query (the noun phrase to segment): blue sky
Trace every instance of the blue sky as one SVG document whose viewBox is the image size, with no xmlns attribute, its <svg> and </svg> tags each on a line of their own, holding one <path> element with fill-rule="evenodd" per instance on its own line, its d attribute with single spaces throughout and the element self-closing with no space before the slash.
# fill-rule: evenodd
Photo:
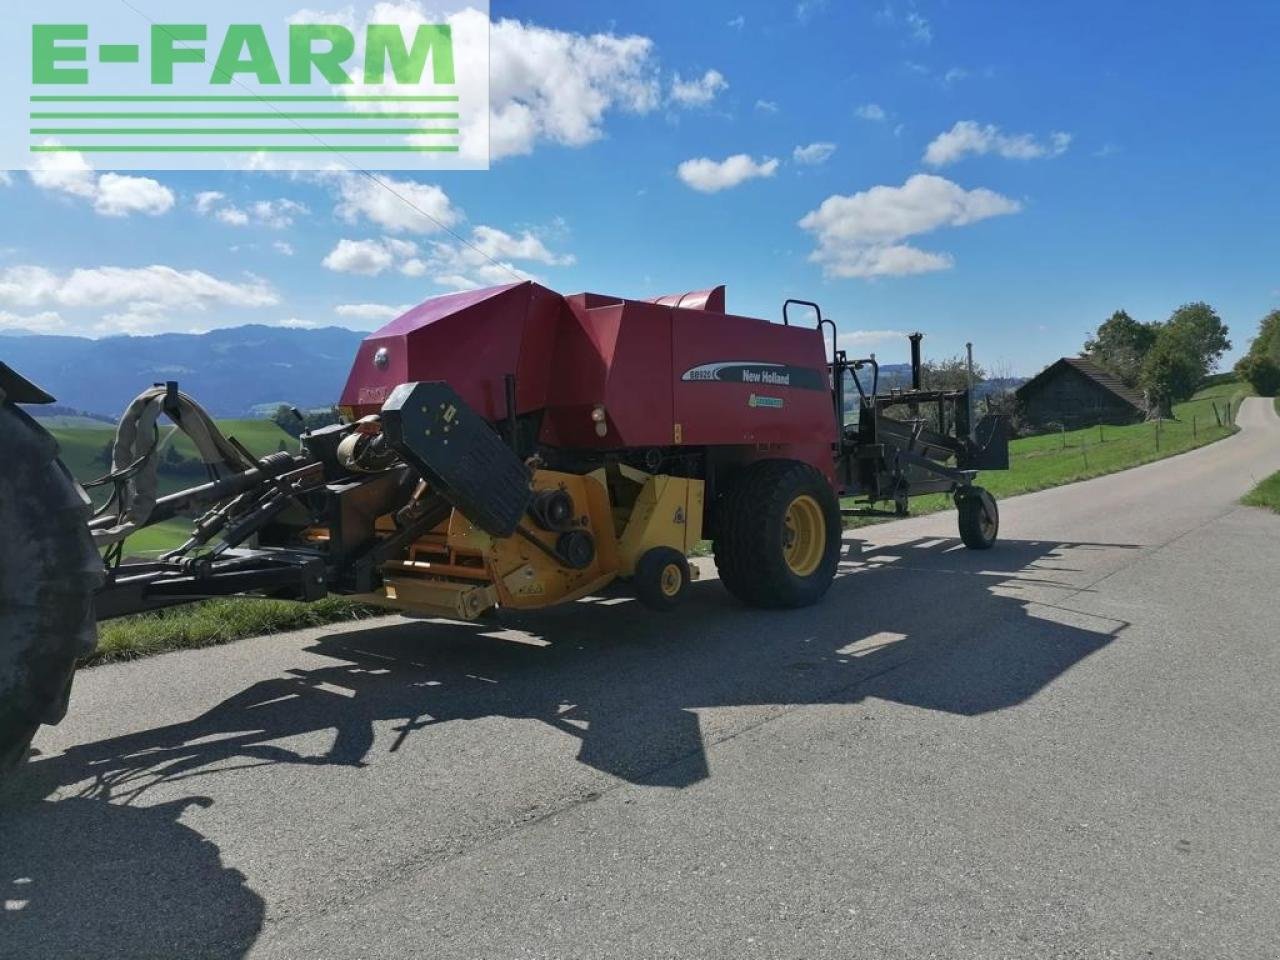
<svg viewBox="0 0 1280 960">
<path fill-rule="evenodd" d="M 897 332 L 922 329 L 930 355 L 957 353 L 970 338 L 986 364 L 1022 375 L 1078 349 L 1087 331 L 1120 306 L 1141 319 L 1161 319 L 1186 300 L 1210 301 L 1231 327 L 1237 356 L 1266 312 L 1280 307 L 1280 189 L 1280 71 L 1275 54 L 1280 15 L 1277 3 L 836 2 L 495 2 L 492 70 L 497 158 L 489 172 L 385 175 L 395 190 L 493 258 L 559 289 L 647 296 L 727 283 L 730 311 L 774 318 L 786 296 L 818 300 L 840 324 L 850 350 L 902 360 Z M 10 175 L 0 182 L 0 327 L 87 334 L 200 330 L 252 322 L 375 327 L 399 307 L 468 284 L 498 282 L 510 275 L 364 178 L 235 173 L 111 174 L 72 168 Z"/>
</svg>

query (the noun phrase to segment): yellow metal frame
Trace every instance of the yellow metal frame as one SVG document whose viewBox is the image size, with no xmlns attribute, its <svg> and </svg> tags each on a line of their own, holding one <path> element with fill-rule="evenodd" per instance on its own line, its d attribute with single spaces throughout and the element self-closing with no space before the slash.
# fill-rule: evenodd
<svg viewBox="0 0 1280 960">
<path fill-rule="evenodd" d="M 622 465 L 619 470 L 625 479 L 642 485 L 618 541 L 619 575 L 633 577 L 638 560 L 650 549 L 661 546 L 669 547 L 687 555 L 702 537 L 704 485 L 702 480 L 650 474 Z"/>
<path fill-rule="evenodd" d="M 553 554 L 560 532 L 543 531 L 530 521 L 512 538 L 492 538 L 455 510 L 446 521 L 411 545 L 407 558 L 384 565 L 384 590 L 368 599 L 390 607 L 463 620 L 474 620 L 495 606 L 534 609 L 575 600 L 599 590 L 619 576 L 631 577 L 639 560 L 647 550 L 664 545 L 686 555 L 701 537 L 704 489 L 702 480 L 652 475 L 622 464 L 583 475 L 544 470 L 535 471 L 531 484 L 535 491 L 563 490 L 569 494 L 578 510 L 572 528 L 592 534 L 596 554 L 588 567 L 577 571 L 564 566 Z"/>
</svg>

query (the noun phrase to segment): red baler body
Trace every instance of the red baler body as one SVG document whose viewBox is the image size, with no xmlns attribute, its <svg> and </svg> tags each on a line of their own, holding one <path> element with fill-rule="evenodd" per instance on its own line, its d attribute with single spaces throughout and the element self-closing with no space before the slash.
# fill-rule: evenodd
<svg viewBox="0 0 1280 960">
<path fill-rule="evenodd" d="M 517 414 L 542 413 L 540 442 L 556 448 L 591 450 L 658 447 L 741 447 L 743 460 L 783 456 L 811 463 L 832 479 L 832 445 L 837 435 L 823 339 L 818 329 L 778 324 L 723 312 L 723 290 L 650 302 L 587 294 L 562 296 L 532 281 L 443 296 L 423 303 L 368 337 L 360 349 L 340 402 L 358 416 L 376 412 L 395 386 L 412 381 L 446 380 L 468 405 L 495 424 L 507 416 L 506 377 L 515 375 Z M 598 406 L 604 408 L 607 431 L 600 436 L 591 415 Z"/>
</svg>

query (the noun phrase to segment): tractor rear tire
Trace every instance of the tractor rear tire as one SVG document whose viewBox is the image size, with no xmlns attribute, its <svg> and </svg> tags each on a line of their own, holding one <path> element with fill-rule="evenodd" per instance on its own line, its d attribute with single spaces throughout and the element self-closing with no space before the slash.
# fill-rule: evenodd
<svg viewBox="0 0 1280 960">
<path fill-rule="evenodd" d="M 999 530 L 999 512 L 994 498 L 979 488 L 975 488 L 969 495 L 957 498 L 959 532 L 963 543 L 968 549 L 979 550 L 990 549 L 996 542 Z"/>
<path fill-rule="evenodd" d="M 22 760 L 39 725 L 58 723 L 65 714 L 76 663 L 97 645 L 92 596 L 104 578 L 104 569 L 86 524 L 91 510 L 89 499 L 58 458 L 58 444 L 37 422 L 0 394 L 0 447 L 5 460 L 0 475 L 0 771 Z"/>
<path fill-rule="evenodd" d="M 746 605 L 764 608 L 794 608 L 812 605 L 823 597 L 834 578 L 840 557 L 842 525 L 838 499 L 825 477 L 811 465 L 794 460 L 765 460 L 747 467 L 717 509 L 714 558 L 721 579 L 728 591 Z"/>
</svg>

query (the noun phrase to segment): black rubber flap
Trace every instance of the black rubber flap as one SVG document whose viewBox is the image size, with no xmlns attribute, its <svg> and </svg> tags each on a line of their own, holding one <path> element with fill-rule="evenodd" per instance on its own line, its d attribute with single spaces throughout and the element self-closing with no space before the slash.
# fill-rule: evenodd
<svg viewBox="0 0 1280 960">
<path fill-rule="evenodd" d="M 403 384 L 395 389 L 382 408 L 381 416 L 384 433 L 400 454 L 422 474 L 432 487 L 473 523 L 494 537 L 511 537 L 532 500 L 529 471 L 486 420 L 470 409 L 446 382 L 434 381 Z"/>
</svg>

